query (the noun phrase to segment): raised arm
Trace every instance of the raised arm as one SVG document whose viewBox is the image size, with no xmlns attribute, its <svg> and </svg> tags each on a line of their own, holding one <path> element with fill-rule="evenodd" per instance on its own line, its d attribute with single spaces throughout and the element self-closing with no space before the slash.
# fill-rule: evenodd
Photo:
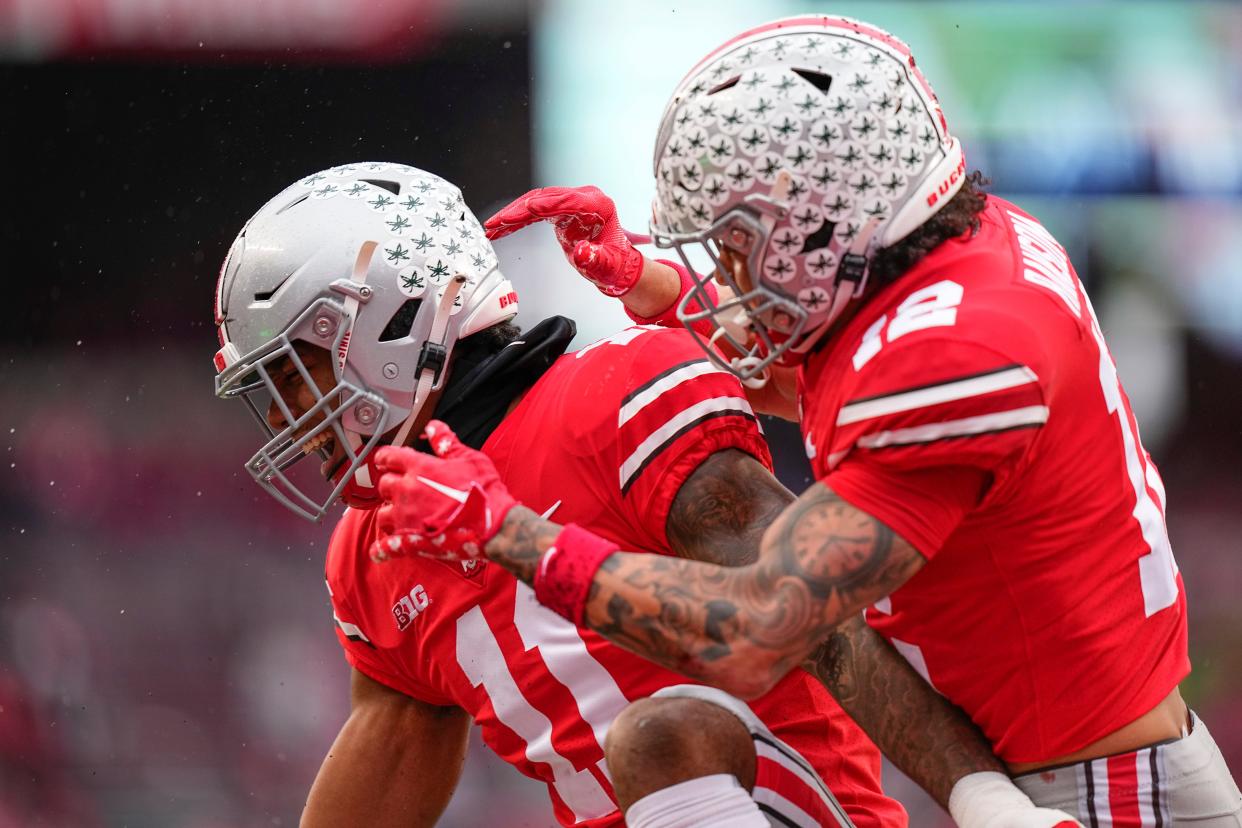
<svg viewBox="0 0 1242 828">
<path fill-rule="evenodd" d="M 648 240 L 621 228 L 614 202 L 595 186 L 537 188 L 520 196 L 491 216 L 484 224 L 489 239 L 496 240 L 534 224 L 546 222 L 551 226 L 571 266 L 605 295 L 619 299 L 635 322 L 675 327 L 682 325 L 676 312 L 682 298 L 690 291 L 695 278 L 682 266 L 644 256 L 634 245 Z M 795 369 L 773 367 L 769 373 L 768 384 L 744 389 L 753 410 L 793 421 L 797 418 Z M 718 304 L 727 297 L 727 288 L 709 284 L 708 291 L 717 295 Z M 710 336 L 710 327 L 704 330 L 704 336 Z"/>
<path fill-rule="evenodd" d="M 546 222 L 551 225 L 569 263 L 605 295 L 619 298 L 632 315 L 641 318 L 654 318 L 671 311 L 681 292 L 681 277 L 673 267 L 644 257 L 634 246 L 632 239 L 644 240 L 621 227 L 614 202 L 595 186 L 578 187 L 549 187 L 530 190 L 502 208 L 484 222 L 488 239 L 496 240 L 536 223 Z"/>
<path fill-rule="evenodd" d="M 458 782 L 466 752 L 470 718 L 461 708 L 432 706 L 395 691 L 354 670 L 351 677 L 351 713 L 323 762 L 310 791 L 301 822 L 302 828 L 332 828 L 345 825 L 365 825 L 377 828 L 431 828 L 444 811 Z"/>
</svg>

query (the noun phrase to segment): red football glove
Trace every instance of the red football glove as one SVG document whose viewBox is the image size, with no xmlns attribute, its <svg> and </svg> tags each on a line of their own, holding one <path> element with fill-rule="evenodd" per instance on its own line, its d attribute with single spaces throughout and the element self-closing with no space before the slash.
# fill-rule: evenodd
<svg viewBox="0 0 1242 828">
<path fill-rule="evenodd" d="M 595 186 L 574 188 L 550 187 L 531 190 L 499 211 L 484 223 L 488 239 L 496 240 L 539 221 L 549 221 L 555 229 L 556 236 L 571 264 L 603 293 L 610 296 L 621 296 L 630 290 L 642 274 L 644 257 L 632 244 L 648 241 L 646 237 L 628 233 L 620 226 L 614 202 Z"/>
<path fill-rule="evenodd" d="M 485 455 L 464 445 L 444 422 L 432 420 L 424 432 L 437 456 L 430 456 L 405 447 L 383 447 L 376 452 L 376 465 L 382 473 L 377 487 L 385 502 L 377 511 L 377 527 L 381 533 L 370 549 L 371 558 L 376 561 L 412 554 L 449 560 L 469 560 L 484 557 L 484 545 L 498 532 L 508 511 L 516 503 L 501 481 L 491 460 Z"/>
</svg>

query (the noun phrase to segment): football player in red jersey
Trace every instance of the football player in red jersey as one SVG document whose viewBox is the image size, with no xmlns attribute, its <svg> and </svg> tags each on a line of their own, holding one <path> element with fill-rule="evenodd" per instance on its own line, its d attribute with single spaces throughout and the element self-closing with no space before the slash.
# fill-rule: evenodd
<svg viewBox="0 0 1242 828">
<path fill-rule="evenodd" d="M 543 219 L 554 222 L 574 264 L 596 283 L 640 271 L 641 315 L 679 317 L 703 340 L 709 357 L 748 384 L 781 401 L 789 368 L 796 366 L 796 408 L 817 480 L 767 531 L 755 565 L 728 570 L 697 562 L 628 554 L 517 508 L 500 524 L 483 525 L 419 482 L 419 478 L 469 483 L 468 452 L 451 447 L 453 458 L 404 458 L 394 466 L 390 512 L 394 551 L 470 555 L 479 548 L 532 585 L 543 602 L 634 651 L 744 697 L 753 697 L 836 636 L 835 626 L 861 612 L 935 687 L 970 714 L 1035 802 L 1071 811 L 1089 825 L 1242 825 L 1242 797 L 1206 728 L 1186 707 L 1177 686 L 1188 673 L 1185 596 L 1166 533 L 1164 486 L 1145 449 L 1094 313 L 1063 249 L 1035 219 L 1010 203 L 982 193 L 906 45 L 879 28 L 842 18 L 809 16 L 778 21 L 744 33 L 710 53 L 684 78 L 666 109 L 656 146 L 652 236 L 682 256 L 681 271 L 645 262 L 624 238 L 579 232 L 611 214 L 611 203 L 594 188 L 535 190 L 488 221 L 495 236 Z M 691 249 L 715 265 L 706 277 L 691 275 Z M 475 542 L 434 547 L 448 529 Z M 499 487 L 478 490 L 486 502 L 508 503 Z M 823 679 L 840 693 L 840 677 L 825 669 Z"/>
<path fill-rule="evenodd" d="M 435 176 L 399 164 L 350 164 L 307 177 L 275 197 L 245 225 L 222 269 L 216 297 L 218 394 L 245 399 L 271 439 L 246 465 L 257 481 L 303 517 L 321 518 L 339 495 L 351 504 L 333 533 L 325 572 L 340 642 L 353 669 L 351 714 L 313 785 L 303 824 L 432 824 L 453 794 L 471 718 L 491 748 L 520 771 L 547 784 L 557 819 L 568 824 L 619 825 L 624 805 L 630 824 L 647 826 L 768 824 L 880 826 L 904 826 L 904 811 L 880 792 L 876 750 L 809 673 L 797 669 L 750 707 L 629 653 L 541 608 L 531 590 L 498 566 L 405 557 L 376 566 L 368 555 L 377 538 L 375 444 L 407 442 L 433 410 L 502 468 L 513 490 L 551 516 L 579 521 L 629 547 L 732 565 L 752 560 L 762 527 L 793 499 L 770 475 L 767 450 L 738 380 L 709 360 L 683 329 L 637 327 L 564 356 L 573 323 L 555 317 L 522 334 L 508 324 L 517 302 L 482 231 L 456 188 Z M 910 774 L 944 800 L 958 778 L 1002 768 L 969 722 L 946 704 L 859 618 L 841 637 L 851 650 L 839 660 L 867 678 L 851 701 L 851 712 L 872 727 Z M 298 479 L 297 461 L 317 455 L 331 487 L 315 498 L 316 480 Z M 1028 803 L 1016 825 L 1045 826 L 1055 822 Z"/>
</svg>

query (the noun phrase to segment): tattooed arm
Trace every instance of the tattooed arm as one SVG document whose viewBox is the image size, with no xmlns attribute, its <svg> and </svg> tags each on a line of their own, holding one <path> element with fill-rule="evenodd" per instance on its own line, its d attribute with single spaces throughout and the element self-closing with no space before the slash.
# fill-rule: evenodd
<svg viewBox="0 0 1242 828">
<path fill-rule="evenodd" d="M 822 484 L 816 484 L 784 510 L 762 536 L 758 561 L 743 568 L 724 569 L 681 560 L 617 554 L 606 560 L 595 577 L 586 612 L 587 624 L 617 643 L 676 670 L 750 699 L 763 693 L 812 653 L 834 626 L 899 587 L 925 563 L 919 553 L 880 522 L 849 505 Z"/>
<path fill-rule="evenodd" d="M 844 501 L 819 482 L 786 508 L 762 536 L 758 561 L 747 566 L 730 568 L 655 555 L 614 554 L 596 572 L 586 608 L 585 624 L 620 645 L 669 668 L 749 699 L 762 694 L 811 654 L 834 626 L 898 588 L 924 565 L 924 557 L 882 523 Z M 501 531 L 487 545 L 487 556 L 530 584 L 540 556 L 553 542 L 559 529 L 523 507 L 510 509 Z"/>
<path fill-rule="evenodd" d="M 994 755 L 990 743 L 962 710 L 934 691 L 892 646 L 868 626 L 860 614 L 835 628 L 804 666 L 824 684 L 846 711 L 895 765 L 947 808 L 953 785 L 967 774 L 983 771 L 1007 773 L 1006 768 Z"/>
<path fill-rule="evenodd" d="M 821 681 L 885 755 L 944 806 L 957 779 L 977 771 L 1006 771 L 983 736 L 963 712 L 935 692 L 883 638 L 863 622 L 860 608 L 874 601 L 856 597 L 871 584 L 888 584 L 922 562 L 912 549 L 905 552 L 907 567 L 896 566 L 905 545 L 880 524 L 843 503 L 822 486 L 815 487 L 812 514 L 798 520 L 807 500 L 797 501 L 765 468 L 744 452 L 726 449 L 711 456 L 681 486 L 667 517 L 666 534 L 678 555 L 729 570 L 652 555 L 620 554 L 610 557 L 597 577 L 588 610 L 589 625 L 636 653 L 715 684 L 722 668 L 745 675 L 760 665 L 771 672 L 772 657 L 786 646 L 802 654 L 769 674 L 773 683 L 809 653 L 805 667 Z M 504 545 L 509 552 L 551 545 L 559 527 L 521 521 L 505 530 L 526 527 Z M 812 530 L 849 516 L 856 528 L 848 540 L 842 531 L 817 546 L 808 542 Z M 767 560 L 784 547 L 801 550 L 809 562 L 822 553 L 825 564 L 816 575 L 789 557 Z M 759 579 L 780 584 L 784 598 L 752 591 Z M 845 621 L 833 630 L 830 601 Z M 741 685 L 731 678 L 717 685 L 737 693 Z M 842 557 L 835 569 L 828 565 L 830 556 Z M 539 554 L 528 557 L 530 574 Z M 779 521 L 763 544 L 766 528 Z M 492 547 L 487 555 L 503 564 Z"/>
<path fill-rule="evenodd" d="M 982 771 L 1005 772 L 1005 767 L 994 755 L 990 744 L 966 714 L 934 690 L 894 648 L 857 614 L 834 629 L 804 664 L 894 764 L 945 807 L 954 784 L 966 774 Z M 724 450 L 709 457 L 681 486 L 668 516 L 666 535 L 680 557 L 729 566 L 754 563 L 764 531 L 795 498 L 760 463 L 739 450 Z"/>
<path fill-rule="evenodd" d="M 750 455 L 738 449 L 726 449 L 713 453 L 687 478 L 678 491 L 666 520 L 665 532 L 673 551 L 682 558 L 731 567 L 754 563 L 758 557 L 761 540 L 765 531 L 796 498 L 772 474 Z M 487 547 L 487 557 L 505 567 L 530 585 L 540 556 L 553 542 L 561 527 L 538 518 L 531 520 L 534 513 L 519 506 Z"/>
</svg>

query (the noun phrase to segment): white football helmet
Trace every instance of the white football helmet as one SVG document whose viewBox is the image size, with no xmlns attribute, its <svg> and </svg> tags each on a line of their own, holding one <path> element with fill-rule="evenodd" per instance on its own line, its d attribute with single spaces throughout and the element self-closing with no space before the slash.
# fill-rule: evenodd
<svg viewBox="0 0 1242 828">
<path fill-rule="evenodd" d="M 369 454 L 394 430 L 393 444 L 403 444 L 428 396 L 446 382 L 445 368 L 457 340 L 512 318 L 518 310 L 516 293 L 498 268 L 494 250 L 457 187 L 430 173 L 398 163 L 360 163 L 335 167 L 302 179 L 273 198 L 249 220 L 231 247 L 216 289 L 215 318 L 222 346 L 215 356 L 217 396 L 244 399 L 269 438 L 245 466 L 258 483 L 294 512 L 318 521 L 339 496 L 355 506 L 378 502 Z M 312 496 L 286 473 L 298 460 L 313 454 L 343 457 L 338 468 L 328 472 L 334 486 L 326 498 Z M 317 400 L 308 412 L 292 412 L 272 381 L 275 369 L 287 356 Z M 324 394 L 317 388 L 294 346 L 298 341 L 318 346 L 332 353 L 336 385 Z M 272 428 L 265 415 L 273 403 L 283 416 L 284 428 Z"/>
<path fill-rule="evenodd" d="M 685 76 L 665 109 L 655 149 L 656 198 L 653 206 L 652 235 L 657 246 L 676 249 L 692 273 L 687 251 L 701 245 L 736 296 L 716 305 L 701 286 L 716 274 L 703 275 L 678 310 L 685 323 L 709 320 L 715 332 L 710 341 L 724 338 L 739 355 L 726 362 L 704 343 L 709 355 L 747 382 L 759 383 L 771 362 L 796 363 L 866 285 L 869 263 L 875 251 L 896 243 L 933 215 L 962 187 L 966 165 L 959 142 L 949 134 L 936 98 L 904 43 L 881 29 L 843 17 L 803 16 L 775 21 L 743 33 L 712 52 Z M 739 284 L 718 259 L 721 245 L 746 259 L 751 284 Z M 705 310 L 690 311 L 692 301 Z"/>
</svg>

